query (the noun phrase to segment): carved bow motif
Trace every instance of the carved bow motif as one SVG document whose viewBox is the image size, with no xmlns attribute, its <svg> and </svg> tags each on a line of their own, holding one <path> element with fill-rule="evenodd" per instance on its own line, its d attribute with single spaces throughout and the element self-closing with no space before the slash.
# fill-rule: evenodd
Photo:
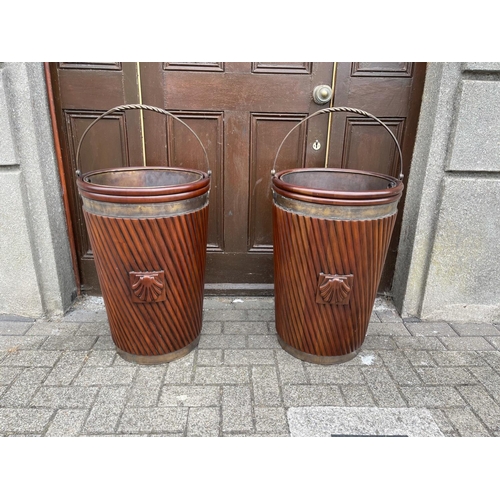
<svg viewBox="0 0 500 500">
<path fill-rule="evenodd" d="M 164 271 L 160 271 L 158 272 L 129 272 L 131 291 L 132 289 L 132 298 L 134 302 L 158 302 L 166 299 L 166 292 L 164 280 Z"/>
<path fill-rule="evenodd" d="M 316 303 L 340 305 L 348 303 L 352 287 L 352 283 L 353 275 L 334 275 L 321 273 L 319 274 Z"/>
</svg>

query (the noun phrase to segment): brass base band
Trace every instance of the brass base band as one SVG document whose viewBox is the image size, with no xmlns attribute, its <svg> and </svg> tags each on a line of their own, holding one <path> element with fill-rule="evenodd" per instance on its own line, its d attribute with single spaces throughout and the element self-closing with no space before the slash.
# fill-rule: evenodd
<svg viewBox="0 0 500 500">
<path fill-rule="evenodd" d="M 358 220 L 377 219 L 387 217 L 394 214 L 397 210 L 398 200 L 387 204 L 359 206 L 328 205 L 322 204 L 312 203 L 286 197 L 273 191 L 274 204 L 286 211 L 305 216 L 323 219 L 342 220 Z"/>
<path fill-rule="evenodd" d="M 278 335 L 278 341 L 280 345 L 286 352 L 295 357 L 303 361 L 311 363 L 325 365 L 338 364 L 346 362 L 351 360 L 357 356 L 359 349 L 345 355 L 335 356 L 323 356 L 315 355 L 307 353 L 300 351 L 284 342 Z"/>
<path fill-rule="evenodd" d="M 83 206 L 86 211 L 94 215 L 121 218 L 148 218 L 171 217 L 188 213 L 198 210 L 204 207 L 208 204 L 208 199 L 209 193 L 197 197 L 184 200 L 170 202 L 156 203 L 146 203 L 130 204 L 111 203 L 90 199 L 82 195 Z"/>
<path fill-rule="evenodd" d="M 116 351 L 124 360 L 143 365 L 152 365 L 166 363 L 170 362 L 183 357 L 190 353 L 190 352 L 196 348 L 199 342 L 200 336 L 198 336 L 194 341 L 183 348 L 173 352 L 161 355 L 147 356 L 128 353 L 116 347 Z"/>
</svg>

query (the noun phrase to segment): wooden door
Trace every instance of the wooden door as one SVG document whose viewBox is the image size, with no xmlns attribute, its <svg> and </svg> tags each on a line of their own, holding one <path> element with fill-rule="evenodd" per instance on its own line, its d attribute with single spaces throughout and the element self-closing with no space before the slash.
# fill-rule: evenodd
<svg viewBox="0 0 500 500">
<path fill-rule="evenodd" d="M 425 70 L 424 63 L 288 63 L 282 62 L 164 63 L 51 63 L 51 78 L 66 179 L 65 196 L 68 195 L 82 290 L 95 294 L 100 293 L 96 272 L 75 184 L 75 153 L 80 136 L 93 118 L 119 104 L 141 102 L 166 109 L 185 121 L 197 133 L 207 150 L 212 177 L 206 283 L 207 293 L 253 294 L 272 293 L 273 272 L 270 173 L 277 149 L 283 138 L 294 125 L 309 114 L 329 104 L 317 105 L 311 100 L 314 87 L 321 84 L 331 85 L 335 75 L 333 105 L 361 108 L 381 118 L 394 132 L 403 146 L 406 180 L 415 137 Z M 130 111 L 102 119 L 86 138 L 81 157 L 81 171 L 125 165 L 169 165 L 206 170 L 207 166 L 198 143 L 188 130 L 176 121 L 152 112 Z M 395 174 L 397 169 L 395 150 L 387 133 L 360 116 L 337 114 L 313 118 L 295 131 L 285 143 L 277 163 L 277 170 L 302 167 L 332 167 L 369 169 Z M 382 280 L 380 291 L 390 290 L 404 203 L 403 198 Z"/>
<path fill-rule="evenodd" d="M 50 64 L 50 69 L 57 123 L 65 176 L 64 196 L 68 196 L 72 228 L 78 268 L 76 277 L 82 291 L 99 295 L 100 289 L 91 248 L 76 185 L 76 151 L 80 137 L 93 120 L 105 111 L 121 104 L 139 102 L 137 63 L 108 62 L 60 62 Z M 118 113 L 104 118 L 92 128 L 83 143 L 79 167 L 82 173 L 103 168 L 115 168 L 128 165 L 143 165 L 143 147 L 139 112 L 134 110 L 126 113 Z"/>
<path fill-rule="evenodd" d="M 196 132 L 207 149 L 212 176 L 206 280 L 208 290 L 213 292 L 250 293 L 272 289 L 273 276 L 270 174 L 277 149 L 284 136 L 298 121 L 322 107 L 313 102 L 312 93 L 315 85 L 332 83 L 333 63 L 240 62 L 224 63 L 167 63 L 141 63 L 142 99 L 146 103 L 167 109 L 186 122 Z M 177 122 L 160 115 L 148 114 L 144 116 L 147 163 L 151 165 L 172 165 L 206 169 L 203 154 L 188 130 Z M 287 168 L 312 167 L 323 167 L 325 162 L 325 149 L 316 150 L 311 146 L 317 140 L 326 146 L 328 116 L 303 125 L 286 143 L 280 155 L 281 164 Z"/>
</svg>

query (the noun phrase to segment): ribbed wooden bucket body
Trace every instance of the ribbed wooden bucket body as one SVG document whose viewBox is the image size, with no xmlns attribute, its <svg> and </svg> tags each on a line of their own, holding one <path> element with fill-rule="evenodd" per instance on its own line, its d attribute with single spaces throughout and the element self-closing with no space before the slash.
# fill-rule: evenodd
<svg viewBox="0 0 500 500">
<path fill-rule="evenodd" d="M 365 338 L 397 213 L 397 204 L 403 188 L 401 182 L 380 174 L 360 173 L 344 170 L 324 169 L 305 171 L 286 171 L 273 178 L 273 199 L 274 266 L 276 327 L 280 344 L 287 352 L 305 361 L 322 364 L 329 364 L 345 362 L 355 357 Z M 345 182 L 343 191 L 334 191 Z M 362 186 L 361 191 L 356 191 L 356 185 Z"/>
<path fill-rule="evenodd" d="M 165 167 L 143 167 L 134 169 L 92 172 L 77 182 L 82 197 L 84 214 L 113 340 L 120 355 L 128 360 L 143 364 L 153 364 L 167 362 L 185 355 L 197 346 L 202 326 L 203 296 L 207 238 L 209 177 L 202 172 L 172 169 Z"/>
</svg>

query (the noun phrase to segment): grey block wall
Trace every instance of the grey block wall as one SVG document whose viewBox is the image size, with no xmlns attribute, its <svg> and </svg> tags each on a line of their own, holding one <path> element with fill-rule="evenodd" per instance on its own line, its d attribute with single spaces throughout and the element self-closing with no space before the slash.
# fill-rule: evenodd
<svg viewBox="0 0 500 500">
<path fill-rule="evenodd" d="M 42 63 L 10 63 L 0 63 L 0 314 L 36 317 L 60 315 L 69 307 L 76 294 L 75 285 L 53 140 L 43 67 Z"/>
<path fill-rule="evenodd" d="M 393 290 L 396 305 L 403 316 L 413 316 L 428 320 L 500 322 L 500 63 L 429 63 L 417 136 L 407 191 L 407 196 Z"/>
</svg>

